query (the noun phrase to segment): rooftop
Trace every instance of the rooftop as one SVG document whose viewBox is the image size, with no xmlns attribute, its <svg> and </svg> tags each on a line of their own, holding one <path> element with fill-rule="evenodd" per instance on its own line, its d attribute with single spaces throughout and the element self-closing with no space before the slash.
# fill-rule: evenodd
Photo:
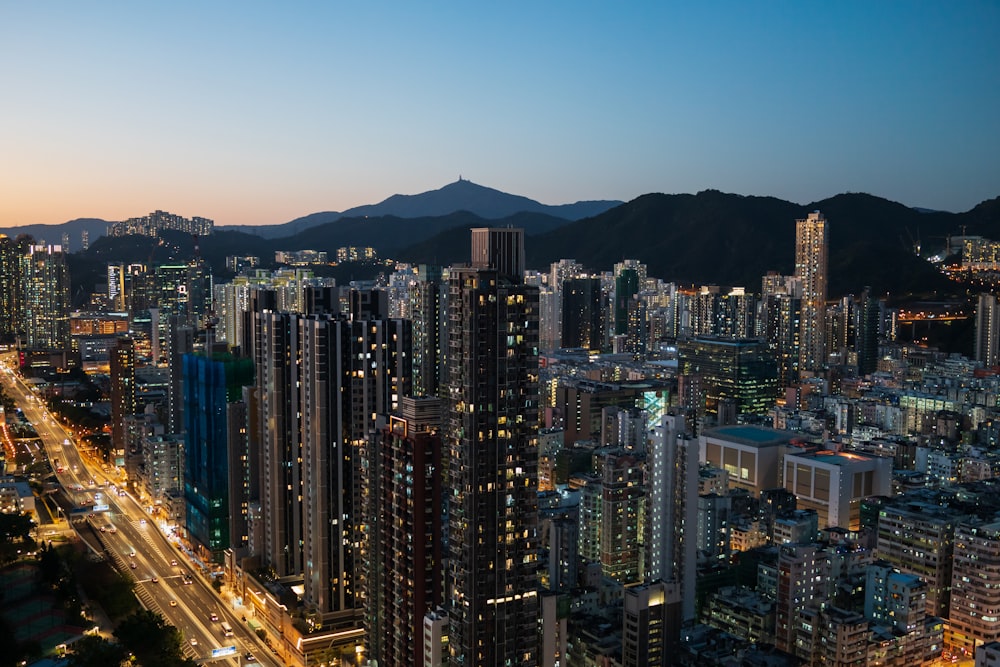
<svg viewBox="0 0 1000 667">
<path fill-rule="evenodd" d="M 792 432 L 754 425 L 728 425 L 707 430 L 703 434 L 709 438 L 730 441 L 758 447 L 784 445 L 789 444 L 797 434 Z"/>
</svg>

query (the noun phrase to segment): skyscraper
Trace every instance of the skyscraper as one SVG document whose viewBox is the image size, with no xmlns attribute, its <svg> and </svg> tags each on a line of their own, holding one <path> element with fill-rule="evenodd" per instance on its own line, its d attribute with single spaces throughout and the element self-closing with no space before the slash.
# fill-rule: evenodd
<svg viewBox="0 0 1000 667">
<path fill-rule="evenodd" d="M 215 558 L 221 560 L 222 552 L 231 546 L 230 500 L 230 438 L 243 435 L 230 429 L 229 404 L 242 400 L 243 386 L 252 384 L 254 372 L 251 360 L 235 358 L 227 352 L 210 356 L 198 354 L 183 354 L 182 367 L 184 409 L 183 414 L 185 450 L 184 490 L 187 529 L 192 539 Z"/>
<path fill-rule="evenodd" d="M 260 289 L 252 298 L 251 326 L 247 328 L 247 347 L 254 352 L 259 403 L 254 426 L 261 438 L 260 467 L 261 544 L 255 549 L 264 564 L 281 576 L 303 576 L 303 603 L 308 613 L 335 624 L 360 624 L 365 570 L 363 522 L 371 490 L 367 476 L 376 470 L 368 440 L 376 430 L 375 415 L 391 413 L 400 397 L 409 394 L 411 330 L 409 320 L 352 320 L 330 313 L 331 303 L 323 307 L 326 312 L 308 314 L 272 312 L 275 293 Z M 320 306 L 325 299 L 307 297 L 306 301 Z"/>
<path fill-rule="evenodd" d="M 974 358 L 988 367 L 996 366 L 1000 361 L 1000 310 L 996 295 L 989 293 L 981 293 L 978 298 L 975 321 L 975 341 Z"/>
<path fill-rule="evenodd" d="M 818 210 L 803 219 L 796 220 L 795 276 L 800 279 L 802 284 L 800 351 L 800 368 L 812 371 L 821 369 L 825 363 L 825 315 L 827 292 L 828 254 L 828 231 L 826 219 Z"/>
<path fill-rule="evenodd" d="M 604 323 L 605 317 L 600 278 L 577 277 L 565 280 L 562 286 L 562 326 L 561 339 L 563 347 L 576 348 L 598 351 L 604 347 L 605 339 Z"/>
<path fill-rule="evenodd" d="M 19 244 L 6 235 L 0 234 L 0 341 L 11 343 L 23 326 L 23 313 L 18 311 L 18 307 L 23 303 L 22 284 L 19 260 Z"/>
<path fill-rule="evenodd" d="M 112 449 L 117 452 L 125 449 L 124 419 L 136 413 L 135 364 L 135 351 L 133 341 L 127 337 L 118 340 L 110 355 L 111 435 Z"/>
<path fill-rule="evenodd" d="M 384 667 L 406 667 L 424 664 L 423 620 L 425 615 L 441 605 L 443 600 L 444 568 L 442 506 L 442 443 L 440 435 L 441 401 L 438 397 L 404 398 L 399 411 L 373 440 L 375 468 L 369 487 L 376 507 L 367 526 L 370 542 L 369 558 L 373 565 L 369 573 L 365 616 L 369 656 Z"/>
<path fill-rule="evenodd" d="M 24 304 L 25 329 L 28 349 L 68 349 L 70 340 L 69 335 L 70 281 L 64 253 L 60 245 L 30 245 L 22 258 L 22 275 L 25 299 Z"/>
<path fill-rule="evenodd" d="M 450 618 L 449 638 L 450 664 L 458 666 L 535 665 L 537 658 L 537 451 L 539 394 L 538 373 L 538 289 L 523 283 L 523 229 L 477 229 L 473 231 L 473 267 L 453 267 L 449 280 L 449 351 L 446 383 L 449 403 L 447 437 L 451 494 L 449 501 L 449 580 L 446 593 Z"/>
</svg>

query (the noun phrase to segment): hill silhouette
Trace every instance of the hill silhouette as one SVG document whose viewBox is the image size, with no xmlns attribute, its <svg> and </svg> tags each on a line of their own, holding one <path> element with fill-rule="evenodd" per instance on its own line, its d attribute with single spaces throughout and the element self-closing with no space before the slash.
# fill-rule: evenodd
<svg viewBox="0 0 1000 667">
<path fill-rule="evenodd" d="M 694 194 L 648 194 L 591 217 L 573 222 L 544 214 L 523 212 L 493 221 L 467 211 L 411 219 L 388 216 L 346 218 L 312 227 L 291 236 L 272 239 L 225 229 L 199 240 L 201 255 L 221 278 L 227 255 L 256 255 L 265 267 L 273 263 L 274 251 L 312 249 L 332 253 L 341 246 L 373 246 L 380 257 L 415 263 L 447 265 L 469 261 L 469 228 L 480 226 L 513 226 L 525 228 L 528 267 L 545 270 L 552 261 L 573 257 L 593 271 L 605 271 L 626 257 L 646 262 L 650 276 L 685 284 L 739 285 L 758 292 L 762 275 L 771 270 L 790 275 L 794 268 L 795 220 L 820 209 L 830 223 L 829 293 L 832 298 L 871 287 L 876 293 L 902 299 L 965 293 L 965 286 L 948 281 L 931 263 L 914 252 L 918 239 L 924 257 L 943 249 L 948 235 L 973 234 L 1000 239 L 1000 198 L 985 201 L 966 213 L 924 212 L 869 194 L 849 193 L 802 205 L 771 197 L 744 196 L 709 190 Z M 193 238 L 174 232 L 158 240 L 133 237 L 100 240 L 71 264 L 98 277 L 107 261 L 180 261 L 194 256 Z M 84 275 L 73 272 L 75 285 Z"/>
<path fill-rule="evenodd" d="M 519 213 L 537 213 L 569 221 L 598 214 L 622 203 L 618 201 L 585 201 L 561 205 L 547 205 L 523 196 L 514 195 L 461 179 L 441 188 L 413 195 L 395 194 L 376 204 L 363 205 L 340 212 L 323 212 L 301 217 L 284 224 L 255 226 L 247 225 L 217 227 L 221 230 L 238 231 L 268 238 L 278 238 L 304 232 L 313 227 L 346 219 L 389 216 L 408 219 L 439 217 L 462 211 L 469 212 L 485 220 L 501 220 Z"/>
</svg>

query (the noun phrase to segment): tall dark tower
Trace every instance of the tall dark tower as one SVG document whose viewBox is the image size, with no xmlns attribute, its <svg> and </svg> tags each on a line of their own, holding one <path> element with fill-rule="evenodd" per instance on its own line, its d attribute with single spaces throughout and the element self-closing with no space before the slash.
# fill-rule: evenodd
<svg viewBox="0 0 1000 667">
<path fill-rule="evenodd" d="M 858 310 L 858 321 L 856 343 L 859 375 L 869 375 L 877 370 L 878 356 L 879 331 L 881 319 L 881 302 L 871 294 L 871 287 L 866 287 L 862 295 Z"/>
<path fill-rule="evenodd" d="M 135 353 L 133 341 L 127 337 L 118 340 L 110 355 L 111 441 L 114 452 L 125 451 L 125 441 L 124 418 L 136 414 L 135 365 Z"/>
<path fill-rule="evenodd" d="M 615 279 L 615 328 L 614 333 L 618 335 L 627 333 L 629 324 L 629 304 L 639 291 L 639 274 L 635 269 L 627 268 L 621 271 Z"/>
<path fill-rule="evenodd" d="M 0 233 L 0 341 L 7 343 L 13 342 L 17 334 L 23 327 L 23 312 L 18 312 L 18 306 L 23 305 L 22 284 L 19 259 L 19 251 L 18 244 L 12 239 L 6 235 Z"/>
<path fill-rule="evenodd" d="M 537 445 L 539 392 L 538 369 L 538 289 L 523 283 L 523 231 L 518 229 L 473 230 L 473 267 L 453 267 L 450 273 L 447 385 L 449 410 L 446 437 L 449 450 L 449 578 L 445 597 L 449 602 L 449 663 L 456 666 L 537 665 Z"/>
<path fill-rule="evenodd" d="M 445 356 L 447 312 L 447 286 L 442 280 L 442 271 L 440 266 L 420 265 L 418 272 L 418 282 L 411 286 L 409 294 L 411 318 L 413 322 L 413 392 L 415 396 L 439 396 L 441 389 L 441 377 Z"/>
<path fill-rule="evenodd" d="M 603 307 L 603 297 L 599 278 L 573 278 L 562 282 L 562 346 L 569 348 L 583 348 L 594 351 L 601 350 L 604 346 L 604 333 L 605 311 Z"/>
</svg>

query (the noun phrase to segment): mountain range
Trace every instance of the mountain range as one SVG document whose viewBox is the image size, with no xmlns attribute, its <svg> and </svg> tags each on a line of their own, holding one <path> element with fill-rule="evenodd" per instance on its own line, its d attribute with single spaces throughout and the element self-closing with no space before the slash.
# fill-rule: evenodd
<svg viewBox="0 0 1000 667">
<path fill-rule="evenodd" d="M 414 195 L 393 195 L 379 203 L 359 206 L 340 212 L 316 212 L 282 224 L 264 225 L 221 225 L 215 227 L 215 232 L 237 231 L 269 239 L 289 237 L 315 227 L 345 218 L 357 218 L 391 216 L 406 219 L 446 216 L 459 211 L 466 211 L 486 220 L 498 220 L 520 213 L 537 213 L 564 221 L 576 220 L 603 212 L 623 203 L 615 200 L 580 201 L 572 204 L 547 205 L 523 196 L 514 195 L 474 183 L 460 177 L 458 181 L 437 189 Z M 96 218 L 80 218 L 60 224 L 49 225 L 43 224 L 4 228 L 0 228 L 0 232 L 12 237 L 22 234 L 30 234 L 37 240 L 52 244 L 60 243 L 64 233 L 69 239 L 72 252 L 82 247 L 82 232 L 86 230 L 91 244 L 106 235 L 109 221 Z"/>
<path fill-rule="evenodd" d="M 804 205 L 769 197 L 744 196 L 709 190 L 694 194 L 648 194 L 585 219 L 571 221 L 542 213 L 522 212 L 498 219 L 488 219 L 464 210 L 445 215 L 405 218 L 390 215 L 340 218 L 279 239 L 223 229 L 199 240 L 199 252 L 223 281 L 226 255 L 252 255 L 261 258 L 263 267 L 273 265 L 274 251 L 311 249 L 331 253 L 343 246 L 373 246 L 380 257 L 413 263 L 452 264 L 469 260 L 469 228 L 480 226 L 513 226 L 525 228 L 528 267 L 542 270 L 561 258 L 573 258 L 592 271 L 606 271 L 623 258 L 635 258 L 647 264 L 649 275 L 684 284 L 738 285 L 759 292 L 761 277 L 770 270 L 790 275 L 794 269 L 795 220 L 819 209 L 830 222 L 829 296 L 860 293 L 864 286 L 899 299 L 965 294 L 966 286 L 947 280 L 926 257 L 943 251 L 948 237 L 967 234 L 1000 240 L 1000 198 L 989 200 L 964 213 L 921 211 L 870 194 L 848 193 Z M 131 237 L 101 239 L 86 252 L 72 255 L 71 271 L 77 286 L 90 274 L 99 282 L 105 262 L 186 260 L 194 254 L 193 239 L 184 233 L 166 233 L 159 239 Z M 341 281 L 370 278 L 388 270 L 384 263 L 365 265 L 352 264 L 323 270 Z"/>
</svg>

